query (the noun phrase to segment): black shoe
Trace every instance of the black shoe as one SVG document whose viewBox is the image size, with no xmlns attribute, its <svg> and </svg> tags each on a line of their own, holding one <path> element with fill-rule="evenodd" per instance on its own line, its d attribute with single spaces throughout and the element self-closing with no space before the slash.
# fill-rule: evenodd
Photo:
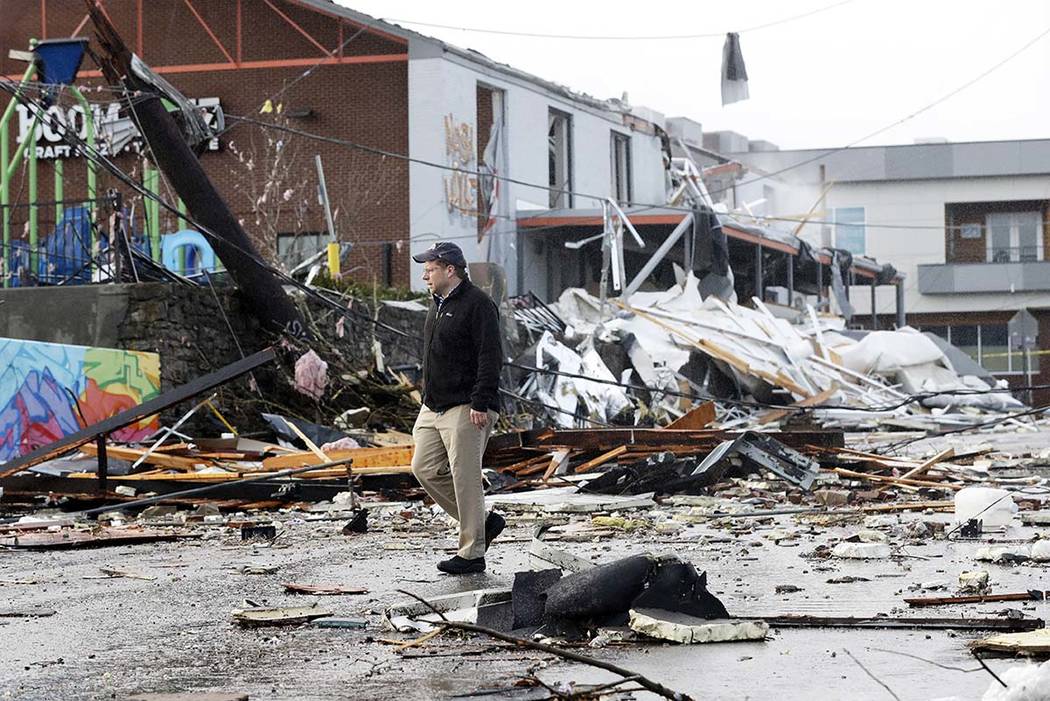
<svg viewBox="0 0 1050 701">
<path fill-rule="evenodd" d="M 506 520 L 494 511 L 488 514 L 485 523 L 485 538 L 486 548 L 488 548 L 494 539 L 500 535 L 505 528 L 506 524 Z"/>
<path fill-rule="evenodd" d="M 457 555 L 450 559 L 438 563 L 437 568 L 441 571 L 446 573 L 455 575 L 477 573 L 484 572 L 486 566 L 484 557 L 472 559 L 466 559 Z"/>
</svg>

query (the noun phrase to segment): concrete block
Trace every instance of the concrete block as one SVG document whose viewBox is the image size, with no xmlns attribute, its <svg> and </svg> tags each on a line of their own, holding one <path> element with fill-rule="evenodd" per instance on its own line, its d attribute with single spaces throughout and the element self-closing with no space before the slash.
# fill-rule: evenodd
<svg viewBox="0 0 1050 701">
<path fill-rule="evenodd" d="M 831 554 L 835 557 L 849 559 L 882 559 L 890 557 L 891 553 L 890 547 L 887 543 L 841 542 L 834 547 Z"/>
<path fill-rule="evenodd" d="M 629 613 L 629 625 L 632 630 L 650 637 L 685 644 L 736 641 L 751 641 L 764 640 L 769 630 L 768 624 L 760 620 L 747 620 L 719 619 L 707 620 L 662 610 L 652 609 L 632 609 Z"/>
</svg>

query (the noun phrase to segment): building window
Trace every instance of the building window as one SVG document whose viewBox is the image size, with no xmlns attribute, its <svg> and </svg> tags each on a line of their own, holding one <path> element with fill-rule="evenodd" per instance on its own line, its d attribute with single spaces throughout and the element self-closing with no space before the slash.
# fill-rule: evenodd
<svg viewBox="0 0 1050 701">
<path fill-rule="evenodd" d="M 1043 261 L 1043 227 L 1040 212 L 1015 212 L 1013 213 L 991 213 L 986 216 L 987 238 L 987 260 L 994 263 Z"/>
<path fill-rule="evenodd" d="M 1007 323 L 1001 324 L 982 324 L 939 326 L 922 326 L 923 331 L 932 333 L 946 340 L 968 355 L 990 373 L 999 375 L 1006 374 L 1020 374 L 1024 372 L 1024 353 L 1022 349 L 1010 347 Z M 1031 372 L 1038 373 L 1038 356 L 1031 356 Z"/>
<path fill-rule="evenodd" d="M 300 233 L 279 233 L 277 237 L 277 254 L 284 265 L 289 269 L 293 268 L 312 256 L 326 248 L 330 238 L 327 232 L 302 232 Z"/>
<path fill-rule="evenodd" d="M 549 205 L 552 209 L 572 207 L 572 142 L 571 115 L 550 108 L 548 124 L 549 186 Z"/>
<path fill-rule="evenodd" d="M 845 250 L 856 255 L 864 255 L 866 251 L 865 220 L 865 207 L 847 207 L 833 209 L 834 247 Z"/>
<path fill-rule="evenodd" d="M 630 136 L 618 133 L 614 131 L 611 135 L 611 160 L 612 196 L 617 202 L 624 203 L 630 202 L 632 198 L 632 178 L 630 141 Z"/>
</svg>

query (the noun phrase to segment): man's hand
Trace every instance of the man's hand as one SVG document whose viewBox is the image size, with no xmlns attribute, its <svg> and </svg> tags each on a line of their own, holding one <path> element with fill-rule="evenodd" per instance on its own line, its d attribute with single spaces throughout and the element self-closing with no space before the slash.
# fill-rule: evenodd
<svg viewBox="0 0 1050 701">
<path fill-rule="evenodd" d="M 489 418 L 487 412 L 470 409 L 470 421 L 478 430 L 483 429 L 487 426 Z"/>
</svg>

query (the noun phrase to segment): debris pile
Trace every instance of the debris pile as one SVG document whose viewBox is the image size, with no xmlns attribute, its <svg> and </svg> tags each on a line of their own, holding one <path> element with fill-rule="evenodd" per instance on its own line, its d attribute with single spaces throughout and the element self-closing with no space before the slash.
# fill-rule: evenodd
<svg viewBox="0 0 1050 701">
<path fill-rule="evenodd" d="M 892 426 L 903 428 L 946 428 L 976 424 L 992 415 L 1024 408 L 1022 404 L 975 366 L 956 368 L 939 344 L 912 328 L 867 333 L 847 332 L 842 318 L 784 307 L 771 308 L 756 298 L 752 308 L 700 295 L 696 278 L 690 276 L 666 292 L 637 292 L 628 299 L 601 300 L 580 289 L 565 290 L 557 304 L 544 308 L 543 319 L 555 314 L 559 323 L 539 323 L 535 315 L 515 314 L 536 341 L 514 365 L 524 373 L 516 394 L 546 407 L 551 423 L 560 426 L 667 423 L 683 415 L 696 400 L 713 399 L 719 403 L 718 424 L 722 428 L 767 426 L 787 422 L 802 411 L 825 426 L 856 430 Z"/>
</svg>

